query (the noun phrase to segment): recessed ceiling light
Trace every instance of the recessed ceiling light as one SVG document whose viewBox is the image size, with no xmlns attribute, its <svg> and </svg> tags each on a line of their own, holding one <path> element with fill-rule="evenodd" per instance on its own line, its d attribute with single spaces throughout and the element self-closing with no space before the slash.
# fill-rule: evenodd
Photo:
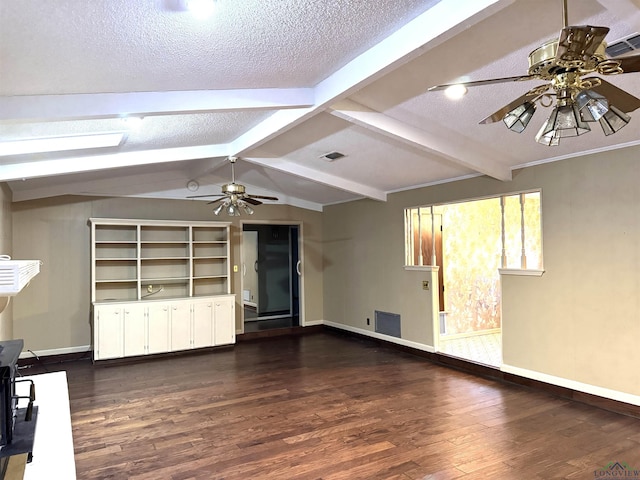
<svg viewBox="0 0 640 480">
<path fill-rule="evenodd" d="M 445 90 L 445 94 L 449 99 L 456 100 L 461 98 L 466 94 L 468 90 L 464 85 L 460 84 L 455 84 L 457 85 L 452 85 Z"/>
<path fill-rule="evenodd" d="M 86 149 L 97 148 L 114 147 L 120 145 L 124 138 L 124 132 L 113 132 L 109 133 L 92 134 L 69 136 L 64 136 L 26 139 L 0 142 L 0 156 L 5 156 L 35 153 L 52 152 Z"/>
<path fill-rule="evenodd" d="M 196 17 L 202 19 L 207 18 L 212 15 L 215 9 L 215 0 L 182 0 L 182 5 L 184 9 L 189 11 Z"/>
<path fill-rule="evenodd" d="M 144 118 L 139 116 L 128 116 L 123 118 L 124 122 L 129 129 L 135 130 L 139 129 L 141 127 Z"/>
</svg>

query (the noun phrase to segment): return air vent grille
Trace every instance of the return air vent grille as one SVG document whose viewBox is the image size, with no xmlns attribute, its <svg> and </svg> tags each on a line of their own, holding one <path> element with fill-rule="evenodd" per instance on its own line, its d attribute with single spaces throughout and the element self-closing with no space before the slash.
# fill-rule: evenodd
<svg viewBox="0 0 640 480">
<path fill-rule="evenodd" d="M 401 318 L 399 314 L 390 313 L 376 310 L 375 313 L 375 332 L 396 337 L 401 338 Z"/>
<path fill-rule="evenodd" d="M 606 52 L 609 57 L 614 58 L 636 50 L 640 49 L 640 33 L 635 33 L 620 40 L 613 42 L 606 47 Z"/>
<path fill-rule="evenodd" d="M 345 157 L 345 154 L 344 154 L 340 152 L 334 151 L 323 155 L 319 158 L 322 158 L 323 160 L 331 162 L 338 159 Z"/>
</svg>

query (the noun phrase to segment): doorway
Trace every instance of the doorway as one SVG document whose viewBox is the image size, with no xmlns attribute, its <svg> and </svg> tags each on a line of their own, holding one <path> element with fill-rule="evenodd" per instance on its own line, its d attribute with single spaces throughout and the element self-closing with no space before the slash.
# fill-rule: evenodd
<svg viewBox="0 0 640 480">
<path fill-rule="evenodd" d="M 243 324 L 245 333 L 281 328 L 300 326 L 301 269 L 300 250 L 300 224 L 278 224 L 244 223 L 242 227 L 242 278 Z"/>
<path fill-rule="evenodd" d="M 447 235 L 443 247 L 442 280 L 445 287 L 445 309 L 440 310 L 439 352 L 497 368 L 501 365 L 500 267 L 501 231 L 500 198 L 491 198 L 446 205 L 439 208 Z"/>
</svg>

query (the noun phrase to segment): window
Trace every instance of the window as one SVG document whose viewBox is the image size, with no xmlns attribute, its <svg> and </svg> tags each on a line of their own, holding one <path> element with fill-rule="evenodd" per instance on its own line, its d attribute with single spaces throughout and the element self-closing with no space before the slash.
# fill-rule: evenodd
<svg viewBox="0 0 640 480">
<path fill-rule="evenodd" d="M 543 269 L 541 215 L 541 191 L 529 191 L 483 199 L 449 204 L 414 207 L 405 209 L 405 266 L 432 266 L 441 264 L 437 257 L 441 254 L 442 229 L 454 230 L 455 238 L 474 243 L 485 242 L 485 255 L 498 255 L 500 269 L 538 271 Z M 445 245 L 448 238 L 454 239 L 449 235 L 445 235 Z M 498 245 L 494 240 L 498 236 Z"/>
<path fill-rule="evenodd" d="M 532 191 L 448 204 L 409 208 L 405 210 L 405 262 L 408 267 L 438 267 L 439 299 L 439 309 L 446 325 L 441 334 L 463 334 L 501 328 L 501 275 L 542 275 L 541 191 Z"/>
</svg>

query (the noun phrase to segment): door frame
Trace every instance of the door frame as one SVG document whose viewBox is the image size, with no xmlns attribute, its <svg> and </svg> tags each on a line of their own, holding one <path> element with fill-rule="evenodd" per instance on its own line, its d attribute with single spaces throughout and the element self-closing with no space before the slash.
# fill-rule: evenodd
<svg viewBox="0 0 640 480">
<path fill-rule="evenodd" d="M 244 225 L 283 225 L 296 226 L 298 229 L 298 255 L 300 262 L 299 289 L 299 326 L 303 327 L 306 326 L 305 321 L 305 307 L 304 284 L 304 241 L 303 222 L 299 221 L 280 221 L 258 220 L 242 220 L 239 222 L 240 232 L 240 271 L 241 275 L 240 290 L 240 300 L 242 306 L 242 296 L 244 289 L 244 278 L 243 271 L 245 264 L 243 238 L 242 234 L 244 231 Z M 244 333 L 245 317 L 244 312 L 244 308 L 241 308 L 241 321 L 242 329 L 240 333 Z"/>
</svg>

